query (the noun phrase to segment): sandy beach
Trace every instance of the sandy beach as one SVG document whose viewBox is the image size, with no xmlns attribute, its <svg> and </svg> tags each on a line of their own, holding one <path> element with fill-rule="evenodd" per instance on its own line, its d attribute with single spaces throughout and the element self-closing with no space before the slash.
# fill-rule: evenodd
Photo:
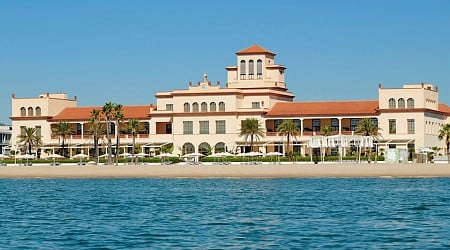
<svg viewBox="0 0 450 250">
<path fill-rule="evenodd" d="M 289 164 L 275 165 L 271 164 L 255 165 L 231 164 L 233 165 L 184 165 L 180 164 L 172 165 L 133 165 L 111 166 L 14 166 L 0 167 L 0 178 L 290 178 L 313 177 L 450 177 L 450 164 L 366 164 Z"/>
</svg>

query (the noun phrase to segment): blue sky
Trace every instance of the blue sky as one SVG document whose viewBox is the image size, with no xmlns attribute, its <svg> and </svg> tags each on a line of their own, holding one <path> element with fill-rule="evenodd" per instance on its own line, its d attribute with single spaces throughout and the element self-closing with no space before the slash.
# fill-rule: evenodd
<svg viewBox="0 0 450 250">
<path fill-rule="evenodd" d="M 127 105 L 155 103 L 154 94 L 158 91 L 187 88 L 189 81 L 196 82 L 201 80 L 203 72 L 207 72 L 209 80 L 226 82 L 225 66 L 236 65 L 235 52 L 256 43 L 277 53 L 276 62 L 286 66 L 286 81 L 289 89 L 296 94 L 296 101 L 325 100 L 358 100 L 377 99 L 377 89 L 380 82 L 386 87 L 400 87 L 405 83 L 429 82 L 439 85 L 440 101 L 450 105 L 450 1 L 400 1 L 288 1 L 241 1 L 237 0 L 217 1 L 47 1 L 0 1 L 0 122 L 10 123 L 12 92 L 18 97 L 37 97 L 40 93 L 65 92 L 71 96 L 78 96 L 79 105 L 102 105 L 109 100 Z"/>
</svg>

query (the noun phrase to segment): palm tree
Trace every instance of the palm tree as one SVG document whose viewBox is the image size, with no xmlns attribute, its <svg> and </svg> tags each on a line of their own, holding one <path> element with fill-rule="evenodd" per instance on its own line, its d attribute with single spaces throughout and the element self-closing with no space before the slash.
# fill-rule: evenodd
<svg viewBox="0 0 450 250">
<path fill-rule="evenodd" d="M 143 130 L 143 126 L 142 125 L 138 120 L 134 119 L 130 119 L 128 122 L 127 129 L 132 135 L 133 140 L 132 141 L 132 146 L 133 144 L 132 151 L 133 156 L 135 153 L 135 142 L 136 136 L 139 132 Z M 136 159 L 137 161 L 137 158 Z"/>
<path fill-rule="evenodd" d="M 329 126 L 326 125 L 322 127 L 321 130 L 321 134 L 324 136 L 331 136 L 332 134 L 332 128 Z"/>
<path fill-rule="evenodd" d="M 38 136 L 36 132 L 36 129 L 32 127 L 26 127 L 23 133 L 18 136 L 18 143 L 23 143 L 28 149 L 28 153 L 31 154 L 32 154 L 32 150 L 33 146 L 39 147 L 37 146 L 41 145 L 41 136 Z"/>
<path fill-rule="evenodd" d="M 450 124 L 444 124 L 439 132 L 438 138 L 441 139 L 439 140 L 445 139 L 446 151 L 447 156 L 448 160 L 449 163 L 450 161 L 450 128 Z"/>
<path fill-rule="evenodd" d="M 120 145 L 120 126 L 121 122 L 124 117 L 123 109 L 123 105 L 121 104 L 114 104 L 113 109 L 113 118 L 117 127 L 116 136 L 116 165 L 118 165 L 118 157 Z"/>
<path fill-rule="evenodd" d="M 104 114 L 106 126 L 107 144 L 107 155 L 108 155 L 107 159 L 107 163 L 108 165 L 112 165 L 112 151 L 111 132 L 111 126 L 112 122 L 114 105 L 112 102 L 108 102 L 107 104 L 106 102 L 102 109 L 102 113 Z"/>
<path fill-rule="evenodd" d="M 66 121 L 59 121 L 56 125 L 56 127 L 52 128 L 52 136 L 58 136 L 61 143 L 62 152 L 62 156 L 67 157 L 67 153 L 65 149 L 65 143 L 66 137 L 72 135 L 73 133 L 73 131 L 71 125 Z"/>
<path fill-rule="evenodd" d="M 254 140 L 259 140 L 260 137 L 264 137 L 265 136 L 265 132 L 260 123 L 258 119 L 254 118 L 247 118 L 241 122 L 241 127 L 239 136 L 245 136 L 245 138 L 246 142 L 249 137 L 250 137 L 250 149 L 252 152 L 253 144 Z"/>
<path fill-rule="evenodd" d="M 300 133 L 300 128 L 291 120 L 283 120 L 283 122 L 277 126 L 277 133 L 278 131 L 281 135 L 285 135 L 287 138 L 286 152 L 289 156 L 290 149 L 289 151 L 290 144 L 290 141 L 291 137 L 295 137 L 299 135 Z"/>
<path fill-rule="evenodd" d="M 101 118 L 101 111 L 97 109 L 93 109 L 91 112 L 89 123 L 89 133 L 93 135 L 94 145 L 94 158 L 97 164 L 98 164 L 99 150 L 98 142 L 99 138 L 99 134 L 100 135 L 102 131 Z"/>
<path fill-rule="evenodd" d="M 358 124 L 355 129 L 355 133 L 364 136 L 370 136 L 374 138 L 375 139 L 379 138 L 381 136 L 379 132 L 380 129 L 377 124 L 376 124 L 369 118 L 365 118 L 361 120 L 360 120 Z M 369 162 L 370 164 L 371 159 L 370 159 L 372 151 L 372 147 L 369 147 L 368 163 Z"/>
</svg>

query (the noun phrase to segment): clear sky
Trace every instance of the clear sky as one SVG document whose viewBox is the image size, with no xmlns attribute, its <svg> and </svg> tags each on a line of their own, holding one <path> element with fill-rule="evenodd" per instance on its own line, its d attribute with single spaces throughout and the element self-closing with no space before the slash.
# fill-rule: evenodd
<svg viewBox="0 0 450 250">
<path fill-rule="evenodd" d="M 10 123 L 12 92 L 18 97 L 37 97 L 39 93 L 66 92 L 72 97 L 78 95 L 79 105 L 102 105 L 109 100 L 127 105 L 155 103 L 155 92 L 187 88 L 189 81 L 196 82 L 202 79 L 203 72 L 207 72 L 209 80 L 226 82 L 226 66 L 236 65 L 235 52 L 256 43 L 278 54 L 275 61 L 287 67 L 285 78 L 289 89 L 296 95 L 296 101 L 324 100 L 358 100 L 377 99 L 378 82 L 387 87 L 400 87 L 405 83 L 429 82 L 439 86 L 440 101 L 450 105 L 450 1 L 425 0 L 327 1 L 245 1 L 237 0 L 215 1 L 137 1 L 90 0 L 66 1 L 10 1 L 0 0 L 0 122 Z"/>
</svg>

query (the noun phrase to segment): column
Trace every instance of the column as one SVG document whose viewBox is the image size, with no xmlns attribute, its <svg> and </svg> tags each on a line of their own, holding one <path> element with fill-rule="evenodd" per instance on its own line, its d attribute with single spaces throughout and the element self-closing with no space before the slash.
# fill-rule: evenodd
<svg viewBox="0 0 450 250">
<path fill-rule="evenodd" d="M 304 129 L 303 122 L 304 118 L 300 118 L 300 124 L 301 130 L 300 128 L 301 132 L 300 130 L 300 136 L 303 137 L 303 133 Z"/>
<path fill-rule="evenodd" d="M 339 135 L 343 134 L 341 133 L 342 131 L 342 118 L 337 118 L 339 123 Z"/>
<path fill-rule="evenodd" d="M 80 123 L 81 127 L 81 139 L 84 139 L 84 123 Z"/>
</svg>

